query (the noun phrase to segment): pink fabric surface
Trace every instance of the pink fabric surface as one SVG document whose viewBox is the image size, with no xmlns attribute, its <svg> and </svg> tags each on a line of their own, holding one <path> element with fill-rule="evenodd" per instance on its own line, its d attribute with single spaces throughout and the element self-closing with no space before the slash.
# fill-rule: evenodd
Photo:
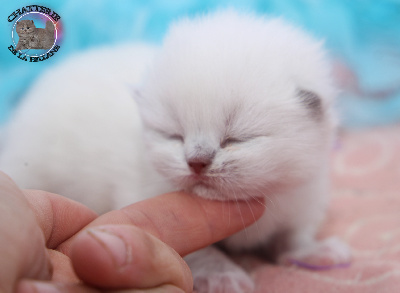
<svg viewBox="0 0 400 293">
<path fill-rule="evenodd" d="M 313 271 L 292 267 L 279 267 L 250 256 L 240 258 L 239 263 L 249 270 L 257 285 L 256 292 L 281 293 L 308 293 L 312 292 L 333 293 L 339 292 L 350 293 L 393 293 L 400 292 L 400 125 L 389 127 L 355 132 L 346 132 L 341 134 L 339 144 L 333 155 L 332 170 L 333 185 L 332 190 L 332 200 L 328 213 L 327 219 L 321 230 L 319 237 L 338 236 L 351 246 L 353 254 L 353 260 L 350 267 L 325 271 Z"/>
</svg>

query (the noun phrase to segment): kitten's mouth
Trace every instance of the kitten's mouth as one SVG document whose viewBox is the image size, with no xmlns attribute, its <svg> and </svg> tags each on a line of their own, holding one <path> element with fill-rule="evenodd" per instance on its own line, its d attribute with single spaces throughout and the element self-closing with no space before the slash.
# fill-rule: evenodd
<svg viewBox="0 0 400 293">
<path fill-rule="evenodd" d="M 226 195 L 222 194 L 220 190 L 214 185 L 210 177 L 203 175 L 190 175 L 188 179 L 191 181 L 186 188 L 184 188 L 186 191 L 194 194 L 200 197 L 212 200 L 221 200 L 219 201 L 231 200 Z"/>
<path fill-rule="evenodd" d="M 195 182 L 205 182 L 209 181 L 209 180 L 208 176 L 195 174 L 191 174 L 189 177 L 189 179 Z"/>
<path fill-rule="evenodd" d="M 191 182 L 187 185 L 191 186 L 188 188 L 193 188 L 196 186 L 205 186 L 210 187 L 210 183 L 208 177 L 203 175 L 199 175 L 193 174 L 195 175 L 191 175 L 188 177 L 188 181 Z"/>
<path fill-rule="evenodd" d="M 202 188 L 212 188 L 211 184 L 210 186 L 210 181 L 208 177 L 204 175 L 194 174 L 190 174 L 192 175 L 187 176 L 186 181 L 187 188 L 184 188 L 188 190 L 188 191 L 192 191 L 200 186 Z"/>
<path fill-rule="evenodd" d="M 218 192 L 211 186 L 206 183 L 202 182 L 197 182 L 189 187 L 187 190 L 187 191 L 196 195 L 203 198 L 215 200 L 217 199 L 218 201 L 220 198 L 220 196 L 218 196 Z"/>
<path fill-rule="evenodd" d="M 241 190 L 232 182 L 231 184 L 227 185 L 226 182 L 219 180 L 213 176 L 192 174 L 186 177 L 186 181 L 183 188 L 185 191 L 206 199 L 221 201 L 241 200 L 245 200 L 249 199 L 249 195 Z M 257 194 L 257 196 L 264 197 Z"/>
</svg>

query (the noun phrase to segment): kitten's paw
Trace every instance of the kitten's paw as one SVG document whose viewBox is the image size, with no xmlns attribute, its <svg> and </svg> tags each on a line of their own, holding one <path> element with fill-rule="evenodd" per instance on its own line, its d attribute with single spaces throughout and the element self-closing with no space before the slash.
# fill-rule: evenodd
<svg viewBox="0 0 400 293">
<path fill-rule="evenodd" d="M 213 272 L 207 273 L 203 275 L 197 275 L 194 280 L 194 289 L 199 293 L 250 293 L 254 291 L 254 282 L 246 272 L 240 269 L 234 271 L 218 272 Z"/>
<path fill-rule="evenodd" d="M 320 242 L 317 242 L 313 245 L 298 249 L 299 250 L 290 251 L 284 254 L 279 258 L 278 263 L 286 265 L 295 265 L 304 268 L 314 270 L 324 270 L 328 269 L 348 267 L 351 262 L 351 252 L 348 245 L 335 237 L 331 237 Z"/>
<path fill-rule="evenodd" d="M 215 247 L 210 246 L 186 256 L 185 258 L 192 272 L 194 287 L 195 291 L 199 293 L 250 293 L 254 291 L 254 282 L 250 277 L 241 267 L 236 264 L 223 253 Z"/>
</svg>

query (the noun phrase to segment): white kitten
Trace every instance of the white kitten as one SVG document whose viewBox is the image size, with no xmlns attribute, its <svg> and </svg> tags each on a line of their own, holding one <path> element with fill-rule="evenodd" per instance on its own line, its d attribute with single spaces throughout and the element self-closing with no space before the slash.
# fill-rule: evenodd
<svg viewBox="0 0 400 293">
<path fill-rule="evenodd" d="M 183 189 L 209 199 L 224 200 L 247 200 L 253 198 L 265 198 L 266 211 L 260 220 L 245 230 L 225 240 L 222 245 L 233 252 L 263 247 L 274 254 L 276 261 L 314 268 L 348 263 L 350 256 L 347 247 L 335 239 L 316 242 L 314 238 L 328 203 L 328 162 L 334 124 L 332 104 L 335 93 L 329 75 L 329 67 L 321 44 L 299 30 L 278 19 L 268 20 L 250 15 L 240 15 L 232 10 L 190 20 L 183 20 L 173 26 L 136 96 L 144 125 L 148 156 L 159 173 L 164 176 L 174 189 Z M 0 161 L 0 167 L 25 187 L 47 189 L 79 200 L 100 211 L 125 205 L 172 188 L 158 177 L 148 164 L 140 137 L 140 122 L 126 83 L 138 84 L 146 62 L 137 63 L 127 56 L 135 57 L 137 48 L 125 48 L 118 51 L 88 53 L 45 74 L 31 91 L 11 122 Z M 245 292 L 253 290 L 253 283 L 246 273 L 215 248 L 209 247 L 186 257 L 193 273 L 195 286 L 198 292 Z M 109 57 L 107 65 L 101 61 L 114 53 L 116 57 Z M 124 58 L 117 54 L 125 51 Z M 158 188 L 145 188 L 150 185 Z"/>
<path fill-rule="evenodd" d="M 346 263 L 350 257 L 347 247 L 333 238 L 317 244 L 313 238 L 323 218 L 328 199 L 329 187 L 328 181 L 329 155 L 335 121 L 332 111 L 332 104 L 335 92 L 331 83 L 328 64 L 321 44 L 298 29 L 278 19 L 268 20 L 249 15 L 240 15 L 231 10 L 192 20 L 184 20 L 172 27 L 152 70 L 147 76 L 138 101 L 146 130 L 149 153 L 157 169 L 176 186 L 206 198 L 221 200 L 234 200 L 258 197 L 266 198 L 267 210 L 259 221 L 245 230 L 225 240 L 222 244 L 229 250 L 238 251 L 264 247 L 272 250 L 278 261 L 284 263 L 293 263 L 312 268 Z M 192 269 L 198 291 L 218 291 L 221 286 L 227 286 L 229 292 L 239 292 L 252 288 L 252 284 L 235 265 L 222 264 L 213 247 L 187 257 Z"/>
</svg>

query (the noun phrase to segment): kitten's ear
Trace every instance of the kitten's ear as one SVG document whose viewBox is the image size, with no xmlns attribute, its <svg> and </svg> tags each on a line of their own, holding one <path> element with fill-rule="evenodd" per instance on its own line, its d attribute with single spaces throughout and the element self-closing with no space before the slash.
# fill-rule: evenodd
<svg viewBox="0 0 400 293">
<path fill-rule="evenodd" d="M 31 20 L 31 23 L 34 24 L 34 22 L 35 21 Z"/>
<path fill-rule="evenodd" d="M 323 115 L 323 108 L 321 98 L 315 93 L 314 92 L 302 89 L 298 89 L 297 91 L 297 95 L 299 98 L 301 103 L 309 110 L 312 117 L 318 121 L 322 119 Z"/>
</svg>

